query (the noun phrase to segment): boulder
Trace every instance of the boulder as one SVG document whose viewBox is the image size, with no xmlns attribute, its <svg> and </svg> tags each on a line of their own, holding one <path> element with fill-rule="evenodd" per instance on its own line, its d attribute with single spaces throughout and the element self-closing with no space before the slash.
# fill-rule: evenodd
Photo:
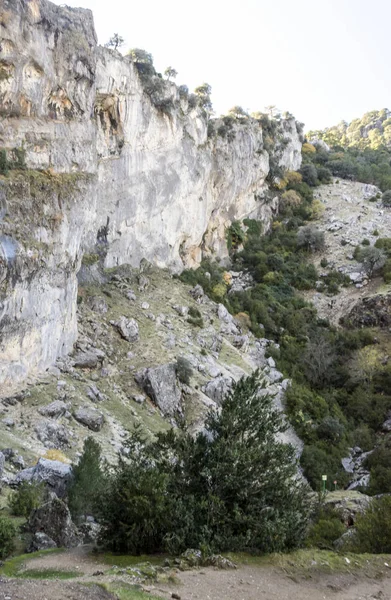
<svg viewBox="0 0 391 600">
<path fill-rule="evenodd" d="M 86 391 L 88 397 L 94 402 L 100 402 L 106 400 L 107 398 L 98 388 L 95 384 L 90 384 L 92 385 L 87 386 Z"/>
<path fill-rule="evenodd" d="M 224 398 L 231 389 L 233 384 L 233 379 L 228 377 L 220 376 L 212 380 L 207 383 L 203 390 L 206 395 L 213 400 L 219 404 L 221 404 Z"/>
<path fill-rule="evenodd" d="M 36 552 L 38 551 L 45 550 L 58 547 L 55 541 L 43 532 L 36 532 L 33 537 L 31 542 L 27 550 L 28 553 Z"/>
<path fill-rule="evenodd" d="M 87 427 L 91 430 L 96 432 L 101 430 L 105 420 L 103 414 L 94 409 L 86 407 L 78 408 L 74 413 L 74 417 L 78 422 Z"/>
<path fill-rule="evenodd" d="M 72 478 L 72 467 L 59 461 L 55 461 L 43 458 L 40 458 L 35 466 L 24 470 L 18 473 L 12 483 L 17 486 L 24 481 L 41 483 L 39 482 L 43 482 L 60 498 L 65 496 L 70 482 Z"/>
<path fill-rule="evenodd" d="M 136 374 L 136 380 L 162 412 L 166 416 L 174 416 L 177 412 L 181 410 L 181 393 L 177 384 L 176 370 L 174 364 L 166 364 L 156 367 L 144 369 Z"/>
<path fill-rule="evenodd" d="M 196 301 L 201 302 L 204 296 L 204 291 L 201 285 L 197 284 L 196 286 L 189 291 L 190 294 Z"/>
<path fill-rule="evenodd" d="M 73 365 L 78 368 L 96 368 L 101 362 L 105 356 L 103 352 L 96 349 L 92 350 L 78 352 L 73 358 Z"/>
<path fill-rule="evenodd" d="M 122 338 L 128 341 L 133 343 L 138 341 L 139 337 L 139 328 L 138 324 L 136 320 L 132 318 L 128 320 L 125 316 L 121 316 L 117 321 L 112 321 L 110 322 L 117 330 L 120 334 Z"/>
<path fill-rule="evenodd" d="M 187 316 L 189 311 L 189 307 L 181 305 L 173 305 L 172 307 L 178 314 L 179 315 L 185 317 Z"/>
<path fill-rule="evenodd" d="M 218 304 L 217 313 L 220 320 L 226 323 L 230 323 L 234 320 L 233 319 L 232 315 L 231 315 L 223 304 Z"/>
<path fill-rule="evenodd" d="M 107 304 L 105 300 L 102 296 L 89 296 L 87 299 L 87 303 L 90 308 L 95 312 L 99 314 L 104 314 L 106 313 L 108 309 Z"/>
<path fill-rule="evenodd" d="M 55 422 L 44 420 L 37 422 L 34 429 L 37 436 L 38 440 L 42 442 L 45 447 L 55 449 L 64 447 L 69 445 L 70 432 L 65 426 Z"/>
<path fill-rule="evenodd" d="M 34 511 L 31 515 L 29 521 L 29 528 L 32 533 L 43 533 L 53 540 L 57 546 L 69 548 L 75 547 L 82 544 L 82 539 L 75 525 L 72 521 L 70 512 L 66 504 L 58 498 L 54 498 Z"/>
<path fill-rule="evenodd" d="M 56 400 L 51 403 L 45 406 L 38 409 L 38 411 L 41 415 L 56 418 L 63 416 L 69 408 L 69 404 L 66 403 L 60 400 Z"/>
</svg>

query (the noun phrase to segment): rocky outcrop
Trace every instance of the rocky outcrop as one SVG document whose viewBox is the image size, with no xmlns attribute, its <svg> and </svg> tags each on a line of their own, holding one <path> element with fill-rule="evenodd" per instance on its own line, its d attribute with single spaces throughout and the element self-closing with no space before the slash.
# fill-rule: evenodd
<svg viewBox="0 0 391 600">
<path fill-rule="evenodd" d="M 181 394 L 177 384 L 175 364 L 167 364 L 156 367 L 144 369 L 135 376 L 139 384 L 150 397 L 156 405 L 162 412 L 164 416 L 172 417 L 176 416 L 181 410 Z"/>
<path fill-rule="evenodd" d="M 53 461 L 48 459 L 40 458 L 35 466 L 21 471 L 15 478 L 12 485 L 16 486 L 25 481 L 39 483 L 43 482 L 48 486 L 49 490 L 53 492 L 60 498 L 65 496 L 70 482 L 72 478 L 72 468 L 70 465 L 57 461 Z"/>
<path fill-rule="evenodd" d="M 35 533 L 27 550 L 28 553 L 31 553 L 43 550 L 51 549 L 57 547 L 56 542 L 43 532 Z"/>
<path fill-rule="evenodd" d="M 31 515 L 29 521 L 29 528 L 31 532 L 35 534 L 39 532 L 44 533 L 49 538 L 58 546 L 68 548 L 75 547 L 83 543 L 82 538 L 72 520 L 68 507 L 63 501 L 58 498 L 54 498 L 34 511 Z"/>
<path fill-rule="evenodd" d="M 389 328 L 391 325 L 391 295 L 374 295 L 376 296 L 365 297 L 355 305 L 348 315 L 343 318 L 343 322 L 351 326 L 358 327 L 372 327 Z"/>
<path fill-rule="evenodd" d="M 11 168 L 7 177 L 0 177 L 0 397 L 28 377 L 42 372 L 59 357 L 70 352 L 77 335 L 76 317 L 77 275 L 83 258 L 83 277 L 90 271 L 98 278 L 97 260 L 109 267 L 127 263 L 138 266 L 143 259 L 175 271 L 198 264 L 203 254 L 227 257 L 226 229 L 232 221 L 250 216 L 262 219 L 267 227 L 277 204 L 267 192 L 266 180 L 271 162 L 293 169 L 300 167 L 301 138 L 293 118 L 283 119 L 277 124 L 273 153 L 266 151 L 261 123 L 251 118 L 234 121 L 229 136 L 220 135 L 218 122 L 212 135 L 208 135 L 208 119 L 202 108 L 192 103 L 170 82 L 162 83 L 160 97 L 151 95 L 131 60 L 114 51 L 98 47 L 91 11 L 56 6 L 45 0 L 3 0 L 0 24 L 0 147 Z"/>
<path fill-rule="evenodd" d="M 96 432 L 101 430 L 103 426 L 104 422 L 104 418 L 103 414 L 93 409 L 86 407 L 81 407 L 74 412 L 74 416 L 77 421 L 91 430 Z"/>
</svg>

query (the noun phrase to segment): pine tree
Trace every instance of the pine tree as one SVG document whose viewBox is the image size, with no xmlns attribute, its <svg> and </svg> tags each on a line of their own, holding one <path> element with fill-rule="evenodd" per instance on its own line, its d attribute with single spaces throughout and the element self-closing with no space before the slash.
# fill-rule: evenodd
<svg viewBox="0 0 391 600">
<path fill-rule="evenodd" d="M 129 460 L 122 457 L 107 483 L 101 504 L 102 510 L 103 538 L 112 550 L 136 552 L 159 550 L 178 552 L 189 547 L 208 547 L 214 551 L 235 550 L 280 551 L 299 546 L 305 534 L 309 510 L 309 489 L 298 474 L 297 462 L 293 447 L 279 441 L 278 436 L 286 428 L 282 416 L 272 405 L 272 398 L 265 391 L 257 373 L 239 381 L 224 401 L 220 412 L 210 412 L 204 430 L 194 439 L 190 434 L 171 431 L 158 434 L 155 442 L 149 445 L 137 430 L 128 442 Z"/>
<path fill-rule="evenodd" d="M 85 517 L 89 514 L 94 514 L 99 498 L 99 494 L 102 489 L 103 483 L 103 475 L 101 467 L 101 447 L 93 438 L 89 437 L 84 441 L 83 452 L 77 465 L 73 466 L 73 480 L 69 492 L 69 507 L 74 518 L 84 515 Z"/>
</svg>

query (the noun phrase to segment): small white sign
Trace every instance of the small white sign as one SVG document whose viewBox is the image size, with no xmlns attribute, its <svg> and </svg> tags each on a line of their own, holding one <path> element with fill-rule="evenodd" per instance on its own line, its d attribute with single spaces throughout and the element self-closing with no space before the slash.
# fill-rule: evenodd
<svg viewBox="0 0 391 600">
<path fill-rule="evenodd" d="M 326 481 L 327 479 L 327 475 L 322 475 L 322 481 Z"/>
</svg>

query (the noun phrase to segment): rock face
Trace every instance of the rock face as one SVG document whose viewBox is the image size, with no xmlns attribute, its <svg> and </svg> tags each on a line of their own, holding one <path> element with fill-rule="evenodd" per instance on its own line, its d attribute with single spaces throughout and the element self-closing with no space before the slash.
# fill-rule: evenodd
<svg viewBox="0 0 391 600">
<path fill-rule="evenodd" d="M 54 5 L 46 0 L 4 0 L 2 4 L 0 64 L 0 149 L 4 149 L 11 165 L 27 166 L 29 171 L 24 174 L 12 168 L 7 178 L 0 178 L 0 271 L 1 298 L 0 395 L 9 394 L 11 386 L 41 372 L 71 350 L 77 334 L 76 318 L 77 274 L 84 253 L 83 272 L 96 269 L 97 259 L 109 267 L 127 263 L 138 266 L 142 259 L 176 271 L 199 263 L 203 253 L 227 257 L 225 229 L 231 222 L 249 216 L 262 219 L 267 226 L 276 204 L 267 197 L 266 179 L 271 161 L 294 170 L 300 166 L 301 135 L 293 118 L 283 119 L 278 123 L 273 156 L 265 150 L 261 123 L 251 118 L 233 123 L 229 137 L 217 134 L 218 122 L 209 138 L 207 118 L 202 109 L 192 105 L 173 83 L 165 82 L 157 98 L 148 94 L 132 61 L 115 51 L 98 47 L 91 11 Z"/>
<path fill-rule="evenodd" d="M 54 498 L 33 512 L 29 520 L 29 528 L 31 532 L 36 533 L 40 532 L 46 534 L 57 546 L 69 548 L 81 545 L 82 539 L 78 532 L 76 527 L 72 521 L 70 513 L 66 504 L 58 498 Z"/>
<path fill-rule="evenodd" d="M 38 483 L 43 482 L 47 484 L 48 488 L 56 494 L 60 498 L 65 496 L 72 477 L 72 470 L 71 466 L 58 461 L 54 461 L 42 458 L 40 458 L 37 464 L 33 467 L 23 470 L 15 477 L 14 484 L 17 485 L 25 481 Z"/>
<path fill-rule="evenodd" d="M 144 390 L 151 398 L 165 416 L 175 416 L 181 409 L 181 394 L 177 384 L 175 367 L 172 363 L 156 367 L 146 369 L 137 374 L 137 380 Z"/>
<path fill-rule="evenodd" d="M 350 313 L 343 320 L 356 327 L 372 327 L 389 328 L 391 325 L 391 294 L 386 295 L 377 295 L 364 298 L 354 306 Z"/>
</svg>

